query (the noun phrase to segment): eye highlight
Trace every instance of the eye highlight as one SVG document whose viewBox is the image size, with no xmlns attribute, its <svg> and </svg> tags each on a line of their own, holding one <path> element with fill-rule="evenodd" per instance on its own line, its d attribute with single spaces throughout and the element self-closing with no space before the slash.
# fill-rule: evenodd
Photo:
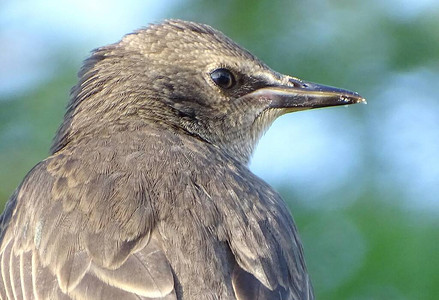
<svg viewBox="0 0 439 300">
<path fill-rule="evenodd" d="M 233 87 L 236 83 L 236 80 L 232 72 L 227 69 L 223 68 L 219 68 L 211 72 L 210 75 L 211 79 L 215 82 L 216 85 L 223 89 L 229 89 Z"/>
</svg>

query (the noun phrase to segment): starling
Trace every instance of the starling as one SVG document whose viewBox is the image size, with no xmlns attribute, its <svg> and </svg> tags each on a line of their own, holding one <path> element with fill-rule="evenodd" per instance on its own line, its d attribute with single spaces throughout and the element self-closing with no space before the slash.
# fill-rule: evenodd
<svg viewBox="0 0 439 300">
<path fill-rule="evenodd" d="M 63 122 L 55 136 L 50 156 L 36 165 L 27 175 L 11 197 L 0 220 L 0 299 L 314 299 L 313 292 L 305 264 L 302 247 L 294 222 L 283 200 L 273 189 L 248 169 L 249 159 L 259 138 L 275 119 L 282 114 L 307 109 L 364 102 L 361 96 L 353 92 L 308 82 L 276 72 L 220 32 L 206 25 L 177 20 L 169 20 L 128 34 L 117 43 L 96 49 L 79 72 L 79 81 L 73 89 Z"/>
</svg>

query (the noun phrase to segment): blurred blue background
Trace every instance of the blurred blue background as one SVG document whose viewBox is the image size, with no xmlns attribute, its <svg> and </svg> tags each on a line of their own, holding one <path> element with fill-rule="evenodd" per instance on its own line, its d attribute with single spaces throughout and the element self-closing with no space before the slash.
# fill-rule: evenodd
<svg viewBox="0 0 439 300">
<path fill-rule="evenodd" d="M 81 63 L 93 48 L 118 41 L 124 34 L 165 18 L 180 18 L 206 23 L 219 29 L 259 57 L 277 71 L 307 80 L 354 90 L 367 98 L 369 104 L 294 113 L 279 118 L 262 139 L 251 163 L 251 169 L 281 192 L 292 211 L 303 240 L 309 269 L 318 299 L 438 299 L 439 288 L 439 2 L 435 0 L 393 0 L 349 1 L 345 0 L 275 1 L 177 1 L 143 1 L 139 0 L 109 1 L 3 0 L 0 4 L 0 209 L 30 168 L 47 156 L 52 138 L 63 117 L 64 109 Z"/>
</svg>

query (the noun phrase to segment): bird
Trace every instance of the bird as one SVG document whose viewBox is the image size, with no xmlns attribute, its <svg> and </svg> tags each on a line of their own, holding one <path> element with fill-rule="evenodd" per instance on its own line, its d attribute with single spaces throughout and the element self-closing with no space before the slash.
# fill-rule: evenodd
<svg viewBox="0 0 439 300">
<path fill-rule="evenodd" d="M 214 28 L 194 22 L 171 19 L 147 26 L 124 36 L 119 42 L 95 49 L 79 71 L 77 84 L 72 88 L 64 119 L 54 138 L 49 156 L 30 170 L 8 201 L 0 220 L 0 299 L 314 299 L 314 293 L 305 262 L 303 248 L 293 218 L 284 201 L 274 189 L 249 170 L 249 160 L 258 141 L 276 118 L 287 113 L 317 108 L 362 103 L 366 100 L 355 92 L 310 82 L 274 71 L 255 56 Z"/>
</svg>

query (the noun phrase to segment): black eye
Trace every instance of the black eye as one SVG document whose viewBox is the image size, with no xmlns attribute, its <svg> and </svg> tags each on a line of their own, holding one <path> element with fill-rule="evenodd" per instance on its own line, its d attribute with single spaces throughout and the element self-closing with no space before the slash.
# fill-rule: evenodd
<svg viewBox="0 0 439 300">
<path fill-rule="evenodd" d="M 210 75 L 213 81 L 220 87 L 224 89 L 229 89 L 233 87 L 235 85 L 236 81 L 234 75 L 228 70 L 224 68 L 219 68 L 210 73 Z"/>
</svg>

